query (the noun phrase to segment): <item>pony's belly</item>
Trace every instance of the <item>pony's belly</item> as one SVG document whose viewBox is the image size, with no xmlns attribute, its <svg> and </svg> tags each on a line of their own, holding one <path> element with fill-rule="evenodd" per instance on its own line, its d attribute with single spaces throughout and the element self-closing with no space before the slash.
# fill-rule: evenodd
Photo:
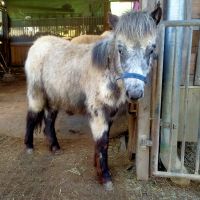
<svg viewBox="0 0 200 200">
<path fill-rule="evenodd" d="M 70 115 L 77 114 L 86 114 L 86 109 L 87 111 L 85 104 L 86 106 L 85 102 L 85 98 L 77 98 L 74 100 L 66 101 L 62 101 L 62 103 L 58 106 L 62 108 L 60 109 L 64 109 L 66 112 L 67 113 Z"/>
</svg>

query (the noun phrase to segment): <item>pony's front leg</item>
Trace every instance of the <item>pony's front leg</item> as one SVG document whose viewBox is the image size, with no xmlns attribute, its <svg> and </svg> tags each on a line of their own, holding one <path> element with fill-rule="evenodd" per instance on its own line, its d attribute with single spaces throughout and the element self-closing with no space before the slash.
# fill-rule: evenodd
<svg viewBox="0 0 200 200">
<path fill-rule="evenodd" d="M 98 116 L 93 116 L 90 121 L 91 128 L 92 132 L 95 142 L 95 154 L 94 158 L 95 166 L 97 170 L 97 174 L 99 177 L 100 183 L 102 183 L 105 187 L 106 190 L 111 190 L 113 189 L 113 185 L 111 180 L 111 176 L 108 165 L 108 155 L 109 135 L 109 131 L 111 123 L 102 115 L 99 112 Z"/>
</svg>

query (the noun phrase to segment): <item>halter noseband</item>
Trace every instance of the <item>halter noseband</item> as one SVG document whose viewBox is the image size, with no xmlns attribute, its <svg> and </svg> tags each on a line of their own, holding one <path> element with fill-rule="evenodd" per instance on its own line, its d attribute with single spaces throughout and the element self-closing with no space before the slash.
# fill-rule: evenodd
<svg viewBox="0 0 200 200">
<path fill-rule="evenodd" d="M 147 77 L 140 74 L 134 73 L 132 73 L 124 72 L 121 76 L 116 79 L 116 80 L 128 78 L 133 78 L 138 79 L 142 81 L 146 84 L 147 82 Z"/>
</svg>

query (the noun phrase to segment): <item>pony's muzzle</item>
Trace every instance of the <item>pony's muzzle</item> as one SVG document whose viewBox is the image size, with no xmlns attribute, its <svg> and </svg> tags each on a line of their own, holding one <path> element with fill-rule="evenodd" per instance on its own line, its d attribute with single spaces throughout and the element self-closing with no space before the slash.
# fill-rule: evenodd
<svg viewBox="0 0 200 200">
<path fill-rule="evenodd" d="M 126 91 L 126 95 L 129 100 L 132 101 L 136 101 L 141 98 L 143 97 L 144 93 L 144 91 L 142 90 L 138 90 L 133 92 L 129 91 Z"/>
</svg>

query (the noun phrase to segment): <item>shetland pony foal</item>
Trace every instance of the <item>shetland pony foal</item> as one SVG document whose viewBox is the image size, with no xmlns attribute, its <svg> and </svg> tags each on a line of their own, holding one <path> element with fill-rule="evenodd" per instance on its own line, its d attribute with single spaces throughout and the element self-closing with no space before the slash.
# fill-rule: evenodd
<svg viewBox="0 0 200 200">
<path fill-rule="evenodd" d="M 41 125 L 43 118 L 45 123 L 44 134 L 49 138 L 50 148 L 53 152 L 59 151 L 60 147 L 57 139 L 54 125 L 57 115 L 59 109 L 64 109 L 73 113 L 84 113 L 88 114 L 91 129 L 95 143 L 95 164 L 100 180 L 104 185 L 107 190 L 112 189 L 111 177 L 108 166 L 108 146 L 109 132 L 113 117 L 121 105 L 125 103 L 126 99 L 130 101 L 143 97 L 145 79 L 150 69 L 150 65 L 151 55 L 155 47 L 156 23 L 154 17 L 145 12 L 128 12 L 119 18 L 110 14 L 108 19 L 114 30 L 111 36 L 102 40 L 95 44 L 85 45 L 77 45 L 63 39 L 52 36 L 45 36 L 38 39 L 30 49 L 28 55 L 25 66 L 27 81 L 27 88 L 28 106 L 27 121 L 25 139 L 25 144 L 28 152 L 32 152 L 33 148 L 33 134 L 38 125 Z"/>
</svg>

